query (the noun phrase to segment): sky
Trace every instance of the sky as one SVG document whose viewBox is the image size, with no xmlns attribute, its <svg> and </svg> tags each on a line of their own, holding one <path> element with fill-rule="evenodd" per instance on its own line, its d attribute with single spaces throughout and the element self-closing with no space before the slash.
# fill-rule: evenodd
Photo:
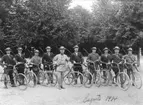
<svg viewBox="0 0 143 105">
<path fill-rule="evenodd" d="M 93 1 L 96 1 L 94 0 L 72 0 L 72 2 L 70 6 L 70 8 L 73 8 L 77 6 L 78 5 L 79 5 L 91 12 L 92 10 L 91 5 L 92 7 Z"/>
</svg>

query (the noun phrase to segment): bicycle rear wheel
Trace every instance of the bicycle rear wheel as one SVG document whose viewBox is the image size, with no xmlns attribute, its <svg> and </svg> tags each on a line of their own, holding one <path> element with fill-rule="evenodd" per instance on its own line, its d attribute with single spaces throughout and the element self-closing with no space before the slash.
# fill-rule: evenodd
<svg viewBox="0 0 143 105">
<path fill-rule="evenodd" d="M 93 84 L 93 77 L 91 73 L 90 72 L 86 72 L 83 74 L 84 78 L 84 85 L 86 88 L 90 88 Z"/>
<path fill-rule="evenodd" d="M 109 71 L 107 70 L 102 70 L 101 73 L 101 85 L 103 86 L 107 86 L 109 83 Z"/>
<path fill-rule="evenodd" d="M 43 84 L 45 77 L 45 75 L 43 71 L 39 71 L 38 75 L 39 77 L 39 83 L 42 84 Z"/>
<path fill-rule="evenodd" d="M 129 77 L 126 73 L 122 72 L 118 74 L 117 79 L 117 83 L 120 88 L 125 91 L 129 89 L 130 85 L 130 81 Z"/>
<path fill-rule="evenodd" d="M 26 74 L 28 85 L 31 87 L 35 87 L 37 84 L 38 79 L 37 78 L 36 74 L 33 72 L 29 72 Z"/>
<path fill-rule="evenodd" d="M 73 71 L 72 73 L 74 76 L 73 82 L 71 84 L 72 86 L 79 87 L 83 86 L 84 79 L 83 74 L 77 71 Z"/>
<path fill-rule="evenodd" d="M 137 72 L 133 72 L 133 76 L 132 80 L 134 84 L 134 86 L 138 89 L 140 89 L 142 86 L 142 79 L 139 73 Z M 134 78 L 134 79 L 133 80 L 133 78 Z"/>
<path fill-rule="evenodd" d="M 10 79 L 8 75 L 3 73 L 1 77 L 0 83 L 1 81 L 3 85 L 4 83 L 5 87 L 9 88 L 11 85 Z"/>
<path fill-rule="evenodd" d="M 21 90 L 26 90 L 27 88 L 27 83 L 28 85 L 27 79 L 25 75 L 21 73 L 17 73 L 19 74 L 15 74 L 14 79 L 16 86 Z"/>
</svg>

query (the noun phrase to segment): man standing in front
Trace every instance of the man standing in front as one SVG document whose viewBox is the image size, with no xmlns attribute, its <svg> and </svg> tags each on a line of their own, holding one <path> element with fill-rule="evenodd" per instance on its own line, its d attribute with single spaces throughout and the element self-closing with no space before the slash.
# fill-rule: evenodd
<svg viewBox="0 0 143 105">
<path fill-rule="evenodd" d="M 2 65 L 4 68 L 4 74 L 9 76 L 10 78 L 10 80 L 12 87 L 16 87 L 15 86 L 13 78 L 13 66 L 16 64 L 14 58 L 10 53 L 11 53 L 11 47 L 10 49 L 9 47 L 5 49 L 6 53 L 2 58 L 1 61 Z M 5 79 L 4 84 L 6 89 L 7 87 L 7 83 Z"/>
<path fill-rule="evenodd" d="M 64 73 L 67 69 L 67 64 L 69 60 L 68 56 L 67 58 L 67 55 L 64 54 L 65 50 L 65 47 L 63 46 L 61 46 L 59 50 L 60 50 L 60 54 L 58 54 L 54 57 L 53 62 L 56 66 L 56 70 L 58 77 L 58 88 L 60 89 L 64 89 L 63 85 Z"/>
<path fill-rule="evenodd" d="M 79 53 L 79 47 L 80 46 L 76 45 L 74 47 L 74 52 L 71 56 L 70 61 L 73 63 L 74 71 L 79 71 L 81 74 L 83 72 L 82 65 L 82 64 L 84 60 L 83 61 L 83 57 L 81 53 L 80 51 Z M 83 81 L 83 80 L 84 79 L 80 77 L 81 85 Z M 77 79 L 75 79 L 75 84 L 77 84 Z M 77 74 L 75 74 L 75 77 L 77 77 Z"/>
</svg>

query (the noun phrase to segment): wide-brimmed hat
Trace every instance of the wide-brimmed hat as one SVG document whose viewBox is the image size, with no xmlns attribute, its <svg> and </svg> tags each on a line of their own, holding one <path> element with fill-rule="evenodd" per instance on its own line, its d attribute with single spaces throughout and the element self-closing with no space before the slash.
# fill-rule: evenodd
<svg viewBox="0 0 143 105">
<path fill-rule="evenodd" d="M 58 49 L 60 50 L 64 50 L 67 49 L 63 46 L 62 46 Z"/>
<path fill-rule="evenodd" d="M 128 48 L 128 51 L 133 51 L 133 49 L 132 48 Z"/>
<path fill-rule="evenodd" d="M 80 46 L 76 45 L 72 48 L 80 48 L 78 47 Z"/>
<path fill-rule="evenodd" d="M 23 48 L 22 47 L 18 47 L 17 50 L 23 50 Z"/>
<path fill-rule="evenodd" d="M 95 47 L 90 48 L 93 50 L 97 50 L 97 48 Z"/>
<path fill-rule="evenodd" d="M 47 46 L 46 49 L 51 49 L 51 47 L 49 46 Z"/>
<path fill-rule="evenodd" d="M 34 53 L 39 53 L 39 50 L 34 50 Z"/>
<path fill-rule="evenodd" d="M 109 50 L 106 46 L 103 50 L 103 51 L 108 50 Z"/>
<path fill-rule="evenodd" d="M 11 49 L 12 48 L 8 47 L 4 50 L 7 51 L 11 51 Z"/>
<path fill-rule="evenodd" d="M 120 50 L 120 49 L 117 45 L 116 47 L 115 45 L 114 50 Z"/>
</svg>

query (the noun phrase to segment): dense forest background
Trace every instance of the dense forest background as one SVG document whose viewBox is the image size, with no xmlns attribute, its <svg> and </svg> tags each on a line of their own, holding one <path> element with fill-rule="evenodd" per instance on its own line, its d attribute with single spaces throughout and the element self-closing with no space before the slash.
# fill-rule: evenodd
<svg viewBox="0 0 143 105">
<path fill-rule="evenodd" d="M 51 46 L 53 51 L 57 53 L 59 46 L 63 45 L 68 49 L 67 54 L 73 51 L 72 47 L 76 44 L 80 45 L 80 49 L 85 55 L 91 51 L 90 47 L 95 46 L 98 48 L 98 52 L 101 53 L 104 47 L 109 47 L 112 53 L 112 48 L 116 45 L 121 46 L 121 53 L 126 53 L 126 49 L 132 46 L 136 54 L 140 46 L 143 50 L 143 0 L 96 0 L 92 7 L 93 11 L 90 12 L 80 6 L 76 6 L 75 8 L 69 9 L 69 6 L 72 0 L 11 0 L 0 0 L 0 48 L 2 53 L 7 46 L 11 47 L 15 53 L 18 46 L 21 46 L 30 53 L 31 47 L 36 47 L 34 48 L 39 49 L 42 54 L 45 50 L 45 47 L 49 45 Z"/>
</svg>

